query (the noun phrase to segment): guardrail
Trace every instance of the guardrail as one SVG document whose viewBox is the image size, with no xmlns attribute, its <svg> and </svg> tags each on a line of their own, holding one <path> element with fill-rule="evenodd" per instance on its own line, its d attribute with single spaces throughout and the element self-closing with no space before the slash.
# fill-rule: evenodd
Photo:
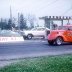
<svg viewBox="0 0 72 72">
<path fill-rule="evenodd" d="M 23 37 L 0 37 L 0 43 L 3 42 L 13 42 L 24 41 Z"/>
</svg>

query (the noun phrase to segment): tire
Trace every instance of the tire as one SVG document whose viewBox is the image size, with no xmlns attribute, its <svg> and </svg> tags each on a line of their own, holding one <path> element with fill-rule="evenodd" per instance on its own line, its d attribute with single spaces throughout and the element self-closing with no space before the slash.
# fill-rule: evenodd
<svg viewBox="0 0 72 72">
<path fill-rule="evenodd" d="M 27 39 L 27 37 L 25 36 L 22 37 L 25 39 Z"/>
<path fill-rule="evenodd" d="M 45 36 L 43 36 L 43 39 L 45 39 Z"/>
<path fill-rule="evenodd" d="M 63 43 L 63 39 L 61 37 L 57 37 L 55 41 L 56 46 L 57 45 L 61 45 Z"/>
<path fill-rule="evenodd" d="M 32 39 L 33 36 L 30 34 L 28 34 L 27 37 L 28 39 Z"/>
<path fill-rule="evenodd" d="M 49 46 L 50 45 L 53 45 L 54 43 L 54 41 L 48 41 Z"/>
</svg>

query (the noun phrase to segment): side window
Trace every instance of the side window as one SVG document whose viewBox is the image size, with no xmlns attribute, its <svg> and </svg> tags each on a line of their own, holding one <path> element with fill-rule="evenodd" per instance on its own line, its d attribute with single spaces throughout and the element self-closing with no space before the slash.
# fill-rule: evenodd
<svg viewBox="0 0 72 72">
<path fill-rule="evenodd" d="M 41 28 L 37 28 L 38 31 L 41 31 Z"/>
<path fill-rule="evenodd" d="M 67 28 L 69 29 L 67 30 L 72 30 L 72 26 L 71 26 Z"/>
<path fill-rule="evenodd" d="M 39 28 L 36 30 L 41 31 L 45 30 L 45 28 Z"/>
<path fill-rule="evenodd" d="M 63 30 L 68 30 L 68 27 L 64 26 L 63 25 Z"/>
<path fill-rule="evenodd" d="M 68 30 L 68 27 L 64 26 L 60 26 L 59 25 L 58 30 Z"/>
<path fill-rule="evenodd" d="M 45 28 L 43 28 L 40 30 L 45 30 Z"/>
<path fill-rule="evenodd" d="M 33 28 L 32 31 L 37 30 L 37 28 Z"/>
</svg>

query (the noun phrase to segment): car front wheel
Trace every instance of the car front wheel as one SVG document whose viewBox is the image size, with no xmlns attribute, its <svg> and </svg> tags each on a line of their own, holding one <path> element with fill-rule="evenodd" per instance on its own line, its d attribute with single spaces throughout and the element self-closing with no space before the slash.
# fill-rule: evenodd
<svg viewBox="0 0 72 72">
<path fill-rule="evenodd" d="M 28 34 L 27 37 L 28 39 L 32 39 L 32 35 L 30 34 Z"/>
<path fill-rule="evenodd" d="M 55 41 L 56 46 L 57 45 L 61 45 L 63 43 L 63 39 L 61 37 L 57 37 Z"/>
</svg>

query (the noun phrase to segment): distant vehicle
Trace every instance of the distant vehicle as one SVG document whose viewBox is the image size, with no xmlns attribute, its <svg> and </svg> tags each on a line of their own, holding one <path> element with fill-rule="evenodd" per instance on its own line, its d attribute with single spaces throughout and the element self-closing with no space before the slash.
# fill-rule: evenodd
<svg viewBox="0 0 72 72">
<path fill-rule="evenodd" d="M 1 30 L 0 33 L 0 42 L 13 42 L 20 41 L 24 41 L 23 36 L 22 37 L 19 33 L 9 30 Z"/>
<path fill-rule="evenodd" d="M 60 26 L 55 30 L 51 30 L 49 36 L 48 34 L 48 38 L 47 39 L 49 44 L 51 45 L 56 44 L 56 45 L 60 45 L 64 42 L 72 42 L 72 25 L 68 25 L 64 26 Z"/>
<path fill-rule="evenodd" d="M 27 39 L 32 39 L 32 37 L 41 37 L 45 38 L 45 37 L 50 31 L 50 29 L 43 27 L 35 27 L 37 28 L 32 28 L 34 29 L 24 31 L 22 35 L 25 37 L 29 38 Z"/>
</svg>

